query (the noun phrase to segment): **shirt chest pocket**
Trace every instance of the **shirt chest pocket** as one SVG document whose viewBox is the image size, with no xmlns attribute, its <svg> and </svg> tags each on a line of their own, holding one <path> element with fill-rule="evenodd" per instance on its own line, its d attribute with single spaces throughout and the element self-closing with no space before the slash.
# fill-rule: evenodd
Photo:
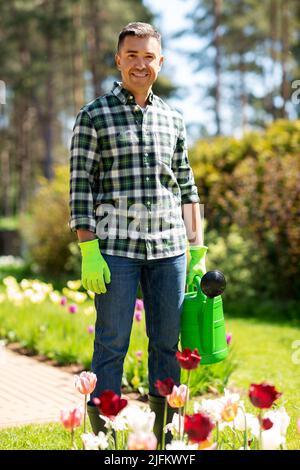
<svg viewBox="0 0 300 470">
<path fill-rule="evenodd" d="M 174 135 L 170 133 L 171 134 L 163 133 L 155 133 L 154 136 L 155 154 L 157 159 L 163 163 L 171 167 L 172 163 L 172 159 L 175 151 L 176 143 L 176 139 Z"/>
<path fill-rule="evenodd" d="M 130 166 L 134 160 L 134 156 L 139 153 L 139 139 L 137 133 L 133 130 L 118 131 L 120 132 L 108 133 L 102 137 L 102 153 L 104 169 L 124 168 Z"/>
</svg>

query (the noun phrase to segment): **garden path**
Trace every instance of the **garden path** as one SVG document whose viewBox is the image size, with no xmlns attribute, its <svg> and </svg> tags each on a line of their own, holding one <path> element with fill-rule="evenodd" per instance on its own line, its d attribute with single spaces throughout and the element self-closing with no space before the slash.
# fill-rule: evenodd
<svg viewBox="0 0 300 470">
<path fill-rule="evenodd" d="M 75 390 L 74 383 L 74 374 L 61 368 L 41 362 L 35 358 L 20 354 L 8 348 L 3 346 L 0 352 L 0 428 L 36 423 L 45 423 L 58 421 L 60 416 L 60 409 L 69 409 L 73 406 L 79 405 L 83 405 L 83 396 Z M 136 400 L 129 395 L 125 397 L 136 404 L 141 404 L 141 402 Z"/>
</svg>

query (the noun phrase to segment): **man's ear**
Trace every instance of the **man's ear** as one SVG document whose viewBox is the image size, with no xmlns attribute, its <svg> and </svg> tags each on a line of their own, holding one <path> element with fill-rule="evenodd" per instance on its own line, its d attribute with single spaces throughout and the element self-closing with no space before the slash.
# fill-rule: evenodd
<svg viewBox="0 0 300 470">
<path fill-rule="evenodd" d="M 164 60 L 164 56 L 161 56 L 159 62 L 159 69 L 160 71 L 163 64 Z"/>
<path fill-rule="evenodd" d="M 120 69 L 120 58 L 117 52 L 115 55 L 115 62 L 118 69 L 119 71 Z"/>
</svg>

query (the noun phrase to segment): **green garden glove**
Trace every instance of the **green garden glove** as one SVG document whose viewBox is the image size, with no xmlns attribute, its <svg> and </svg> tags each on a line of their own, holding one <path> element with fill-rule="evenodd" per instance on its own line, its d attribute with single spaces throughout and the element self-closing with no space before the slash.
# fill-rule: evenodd
<svg viewBox="0 0 300 470">
<path fill-rule="evenodd" d="M 194 277 L 197 275 L 201 278 L 206 272 L 205 257 L 208 247 L 206 246 L 190 246 L 190 253 L 191 257 L 188 268 L 186 283 L 188 287 L 192 285 Z"/>
<path fill-rule="evenodd" d="M 93 240 L 80 243 L 79 244 L 82 256 L 81 277 L 82 284 L 85 289 L 89 290 L 98 294 L 106 293 L 106 288 L 105 283 L 110 283 L 110 271 L 108 266 L 105 260 L 101 254 L 99 247 L 98 239 Z"/>
</svg>

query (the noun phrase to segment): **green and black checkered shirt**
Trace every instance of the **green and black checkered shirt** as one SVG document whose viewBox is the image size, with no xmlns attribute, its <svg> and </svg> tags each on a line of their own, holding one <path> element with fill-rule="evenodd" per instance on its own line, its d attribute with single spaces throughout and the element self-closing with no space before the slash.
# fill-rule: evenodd
<svg viewBox="0 0 300 470">
<path fill-rule="evenodd" d="M 109 254 L 142 259 L 156 259 L 178 255 L 186 251 L 187 244 L 186 231 L 182 215 L 181 205 L 186 203 L 200 202 L 192 171 L 188 161 L 185 126 L 181 114 L 151 92 L 148 98 L 148 104 L 144 110 L 136 104 L 134 97 L 120 82 L 115 82 L 111 92 L 94 100 L 81 108 L 74 125 L 71 145 L 70 166 L 70 215 L 69 226 L 72 231 L 83 229 L 95 232 L 100 241 L 101 252 Z"/>
</svg>

